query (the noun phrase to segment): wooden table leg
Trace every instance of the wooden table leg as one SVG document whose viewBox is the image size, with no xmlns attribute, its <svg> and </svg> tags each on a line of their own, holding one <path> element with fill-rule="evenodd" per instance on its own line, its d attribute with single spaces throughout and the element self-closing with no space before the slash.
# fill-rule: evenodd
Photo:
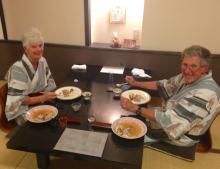
<svg viewBox="0 0 220 169">
<path fill-rule="evenodd" d="M 49 154 L 39 153 L 36 154 L 37 160 L 37 164 L 39 169 L 47 169 L 49 165 L 49 160 L 50 162 L 49 158 Z"/>
</svg>

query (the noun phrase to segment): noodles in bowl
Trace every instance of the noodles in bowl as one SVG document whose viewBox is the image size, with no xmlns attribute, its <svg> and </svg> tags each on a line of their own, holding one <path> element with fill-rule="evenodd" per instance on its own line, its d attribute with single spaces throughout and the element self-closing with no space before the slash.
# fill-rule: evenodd
<svg viewBox="0 0 220 169">
<path fill-rule="evenodd" d="M 113 122 L 112 126 L 112 130 L 117 136 L 128 139 L 136 139 L 142 137 L 146 134 L 147 130 L 147 128 L 145 124 L 141 121 L 135 118 L 129 117 L 123 117 Z"/>
<path fill-rule="evenodd" d="M 27 112 L 26 115 L 26 119 L 31 122 L 36 123 L 41 123 L 49 121 L 55 117 L 57 116 L 58 112 L 57 108 L 53 106 L 47 105 L 41 105 L 43 106 L 38 106 L 34 107 Z"/>
</svg>

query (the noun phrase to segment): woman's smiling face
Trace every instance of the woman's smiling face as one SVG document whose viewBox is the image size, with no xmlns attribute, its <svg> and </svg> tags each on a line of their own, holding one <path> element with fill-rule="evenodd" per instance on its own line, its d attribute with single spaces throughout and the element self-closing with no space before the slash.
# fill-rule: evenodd
<svg viewBox="0 0 220 169">
<path fill-rule="evenodd" d="M 29 47 L 25 47 L 25 52 L 27 56 L 31 61 L 32 62 L 37 63 L 42 56 L 43 55 L 44 47 L 44 43 L 42 42 L 35 42 L 37 43 L 33 43 L 29 45 L 27 46 Z"/>
</svg>

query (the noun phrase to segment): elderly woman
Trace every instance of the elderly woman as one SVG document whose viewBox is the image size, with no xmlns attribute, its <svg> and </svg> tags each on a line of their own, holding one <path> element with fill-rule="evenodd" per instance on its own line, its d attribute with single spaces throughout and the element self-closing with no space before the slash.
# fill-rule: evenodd
<svg viewBox="0 0 220 169">
<path fill-rule="evenodd" d="M 24 50 L 24 55 L 23 53 L 22 59 L 14 63 L 10 68 L 6 75 L 6 79 L 8 82 L 8 92 L 5 111 L 6 116 L 9 121 L 14 119 L 18 125 L 22 124 L 26 121 L 25 117 L 25 113 L 28 109 L 29 105 L 35 105 L 33 104 L 43 103 L 52 99 L 56 98 L 56 94 L 53 92 L 49 92 L 56 88 L 56 85 L 49 68 L 45 58 L 43 57 L 44 45 L 44 40 L 40 32 L 36 29 L 32 29 L 23 35 L 22 42 Z M 39 93 L 43 93 L 40 95 L 36 95 L 33 93 Z"/>
</svg>

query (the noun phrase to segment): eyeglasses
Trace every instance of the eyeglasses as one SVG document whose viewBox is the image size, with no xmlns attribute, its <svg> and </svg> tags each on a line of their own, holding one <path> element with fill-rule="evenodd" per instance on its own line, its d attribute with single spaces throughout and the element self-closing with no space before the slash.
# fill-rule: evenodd
<svg viewBox="0 0 220 169">
<path fill-rule="evenodd" d="M 194 72 L 195 71 L 196 71 L 200 68 L 202 67 L 199 65 L 192 64 L 192 65 L 183 64 L 181 65 L 182 69 L 189 69 L 189 70 Z"/>
</svg>

